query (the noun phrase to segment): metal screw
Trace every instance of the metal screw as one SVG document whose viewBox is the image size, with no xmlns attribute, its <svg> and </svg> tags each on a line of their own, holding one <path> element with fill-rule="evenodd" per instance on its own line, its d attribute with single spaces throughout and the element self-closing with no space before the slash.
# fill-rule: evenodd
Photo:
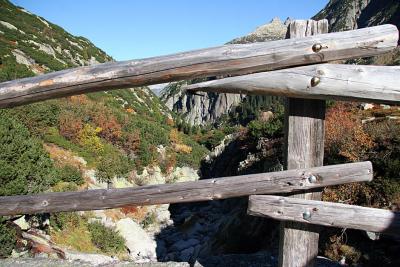
<svg viewBox="0 0 400 267">
<path fill-rule="evenodd" d="M 322 47 L 322 44 L 318 43 L 316 45 L 315 43 L 312 47 L 313 52 L 317 53 L 317 52 L 321 51 Z"/>
<path fill-rule="evenodd" d="M 308 181 L 311 183 L 316 183 L 317 181 L 317 177 L 313 175 L 311 175 L 308 177 Z"/>
<path fill-rule="evenodd" d="M 309 220 L 311 217 L 311 212 L 310 211 L 307 211 L 303 212 L 303 219 L 305 220 Z"/>
<path fill-rule="evenodd" d="M 320 82 L 320 78 L 318 77 L 313 77 L 311 80 L 311 86 L 313 87 L 317 86 Z"/>
</svg>

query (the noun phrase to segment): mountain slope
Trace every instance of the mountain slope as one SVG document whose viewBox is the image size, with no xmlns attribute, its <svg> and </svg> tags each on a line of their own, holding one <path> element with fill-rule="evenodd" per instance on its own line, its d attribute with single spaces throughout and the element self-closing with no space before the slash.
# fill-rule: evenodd
<svg viewBox="0 0 400 267">
<path fill-rule="evenodd" d="M 135 88 L 96 93 L 80 96 L 48 101 L 12 109 L 7 113 L 26 123 L 31 132 L 42 138 L 48 136 L 49 130 L 53 136 L 51 140 L 61 146 L 66 141 L 79 146 L 70 146 L 65 148 L 75 147 L 76 152 L 90 149 L 84 146 L 79 139 L 79 131 L 83 131 L 85 127 L 99 128 L 98 132 L 92 133 L 104 147 L 109 147 L 122 157 L 130 157 L 135 167 L 140 169 L 148 165 L 156 164 L 158 160 L 157 152 L 157 146 L 172 147 L 169 134 L 175 127 L 169 110 L 148 87 Z M 1 60 L 0 71 L 0 81 L 35 75 L 67 68 L 102 63 L 113 59 L 85 38 L 73 36 L 60 27 L 19 7 L 15 6 L 6 0 L 0 0 L 0 56 Z M 172 149 L 168 149 L 168 155 L 181 160 L 181 165 L 190 162 L 194 166 L 199 164 L 198 159 L 191 160 L 192 153 L 180 154 Z M 180 139 L 184 139 L 186 143 L 191 143 L 194 151 L 205 151 L 193 141 L 178 133 Z M 92 152 L 86 154 L 96 162 L 104 156 Z M 53 121 L 45 120 L 45 116 L 49 116 L 47 109 L 55 110 L 51 116 Z M 125 143 L 133 141 L 136 134 L 136 145 Z M 74 134 L 65 132 L 73 130 L 78 131 Z M 135 124 L 135 129 L 130 125 Z"/>
<path fill-rule="evenodd" d="M 197 169 L 208 150 L 190 137 L 177 129 L 170 111 L 148 87 L 141 87 L 86 94 L 45 101 L 9 109 L 0 109 L 0 182 L 2 186 L 0 196 L 36 193 L 44 191 L 70 191 L 112 187 L 119 188 L 198 179 Z M 58 26 L 4 0 L 0 0 L 0 82 L 80 66 L 109 61 L 113 59 L 85 38 L 73 36 Z M 144 231 L 140 224 L 155 228 L 160 227 L 169 220 L 168 205 L 149 208 L 128 207 L 105 212 L 101 211 L 86 214 L 82 217 L 75 213 L 50 214 L 50 226 L 40 225 L 40 229 L 24 220 L 42 220 L 41 215 L 37 217 L 0 217 L 0 259 L 11 254 L 42 253 L 35 248 L 40 245 L 50 255 L 56 245 L 48 240 L 57 242 L 56 254 L 61 251 L 61 258 L 65 257 L 64 248 L 88 252 L 109 253 L 100 243 L 118 242 L 120 256 L 129 253 L 124 244 L 119 243 L 120 238 L 108 239 L 118 234 L 112 229 L 101 225 L 91 229 L 89 220 L 95 220 L 114 227 L 121 220 L 135 226 L 138 231 Z M 148 257 L 141 250 L 139 256 L 132 252 L 129 258 Z M 93 234 L 108 241 L 93 241 Z M 139 238 L 135 235 L 126 234 L 125 239 Z M 28 232 L 36 234 L 34 240 L 29 239 Z M 24 222 L 24 226 L 18 226 L 17 218 Z M 134 240 L 126 245 L 135 244 L 143 240 Z"/>
<path fill-rule="evenodd" d="M 93 45 L 90 41 L 83 37 L 77 37 L 70 34 L 60 27 L 52 23 L 21 8 L 16 7 L 6 0 L 0 0 L 1 15 L 0 16 L 0 55 L 1 59 L 0 76 L 0 81 L 3 81 L 20 77 L 73 67 L 94 64 L 113 60 L 106 53 Z"/>
</svg>

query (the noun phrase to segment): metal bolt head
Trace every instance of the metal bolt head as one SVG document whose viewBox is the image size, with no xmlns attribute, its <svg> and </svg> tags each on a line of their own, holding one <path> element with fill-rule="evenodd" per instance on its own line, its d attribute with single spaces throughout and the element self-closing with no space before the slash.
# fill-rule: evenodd
<svg viewBox="0 0 400 267">
<path fill-rule="evenodd" d="M 317 52 L 321 51 L 322 47 L 322 45 L 318 43 L 316 45 L 315 43 L 312 47 L 313 52 L 317 53 Z"/>
<path fill-rule="evenodd" d="M 311 80 L 311 86 L 313 87 L 317 86 L 320 82 L 320 78 L 318 77 L 313 77 Z"/>
<path fill-rule="evenodd" d="M 317 177 L 313 175 L 311 175 L 308 177 L 308 181 L 311 183 L 316 183 L 317 181 Z"/>
<path fill-rule="evenodd" d="M 303 219 L 305 220 L 309 220 L 311 217 L 311 212 L 309 211 L 304 211 L 303 214 Z"/>
</svg>

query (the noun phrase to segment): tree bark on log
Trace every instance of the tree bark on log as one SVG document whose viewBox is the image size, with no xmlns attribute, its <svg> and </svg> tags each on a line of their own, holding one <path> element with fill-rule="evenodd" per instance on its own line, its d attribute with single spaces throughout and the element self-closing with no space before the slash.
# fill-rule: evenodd
<svg viewBox="0 0 400 267">
<path fill-rule="evenodd" d="M 400 213 L 382 209 L 370 208 L 344 204 L 284 197 L 280 196 L 250 196 L 249 201 L 248 214 L 255 216 L 267 217 L 279 220 L 299 222 L 305 224 L 313 224 L 334 227 L 356 229 L 374 232 L 388 233 L 393 234 L 400 235 Z"/>
<path fill-rule="evenodd" d="M 287 69 L 253 74 L 227 78 L 192 84 L 182 88 L 189 92 L 202 91 L 206 92 L 229 93 L 260 95 L 273 95 L 300 98 L 330 100 L 369 101 L 384 103 L 396 103 L 400 102 L 400 66 L 371 66 L 355 65 L 333 64 L 320 64 Z"/>
<path fill-rule="evenodd" d="M 171 184 L 141 186 L 136 188 L 91 190 L 75 192 L 47 193 L 35 195 L 8 196 L 0 197 L 0 216 L 5 215 L 28 214 L 67 211 L 79 211 L 118 208 L 128 205 L 142 206 L 147 205 L 204 201 L 259 194 L 271 194 L 295 192 L 315 188 L 352 182 L 372 180 L 372 164 L 368 162 L 336 165 L 268 173 L 246 175 Z M 310 180 L 311 175 L 318 179 Z"/>
<path fill-rule="evenodd" d="M 97 91 L 134 87 L 202 77 L 207 77 L 221 75 L 234 75 L 258 72 L 343 59 L 371 56 L 387 52 L 397 47 L 398 37 L 398 29 L 392 25 L 383 25 L 368 28 L 336 33 L 332 33 L 293 39 L 258 43 L 229 45 L 152 58 L 119 62 L 113 62 L 65 70 L 42 75 L 35 77 L 0 83 L 0 108 L 16 106 L 43 100 Z M 322 24 L 306 30 L 311 33 L 319 33 L 324 32 L 320 27 L 326 27 Z"/>
<path fill-rule="evenodd" d="M 314 167 L 323 165 L 324 145 L 324 130 L 325 108 L 325 101 L 321 100 L 300 99 L 288 98 L 286 102 L 285 119 L 285 147 L 286 169 L 290 169 Z M 319 235 L 317 229 L 312 226 L 304 224 L 292 222 L 282 222 L 281 226 L 279 258 L 279 266 L 284 267 L 297 267 L 314 266 L 314 261 L 318 253 L 318 241 Z M 290 23 L 288 29 L 288 38 L 295 38 L 328 32 L 328 20 L 322 20 L 318 21 L 310 20 L 297 20 Z M 292 197 L 308 199 L 321 199 L 321 190 L 315 192 L 293 195 Z"/>
</svg>

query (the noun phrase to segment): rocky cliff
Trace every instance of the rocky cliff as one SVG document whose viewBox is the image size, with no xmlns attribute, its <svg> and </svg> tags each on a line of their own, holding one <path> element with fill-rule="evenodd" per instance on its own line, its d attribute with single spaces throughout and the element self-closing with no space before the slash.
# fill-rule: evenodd
<svg viewBox="0 0 400 267">
<path fill-rule="evenodd" d="M 330 31 L 334 32 L 366 27 L 388 23 L 400 26 L 400 2 L 397 0 L 330 0 L 326 7 L 312 18 L 317 20 L 325 18 L 328 19 L 330 26 Z"/>
<path fill-rule="evenodd" d="M 222 115 L 226 114 L 234 107 L 241 103 L 245 97 L 244 95 L 234 94 L 226 94 L 204 93 L 197 95 L 192 95 L 184 94 L 180 88 L 183 83 L 173 83 L 166 87 L 161 94 L 161 98 L 167 107 L 181 115 L 190 125 L 203 125 L 217 121 Z M 272 21 L 259 27 L 254 31 L 245 36 L 237 38 L 229 42 L 229 44 L 238 44 L 276 40 L 285 38 L 289 18 L 284 23 L 278 18 L 274 18 Z"/>
<path fill-rule="evenodd" d="M 161 94 L 161 99 L 169 109 L 174 111 L 182 116 L 186 122 L 192 125 L 202 125 L 214 122 L 222 115 L 228 113 L 230 109 L 241 102 L 244 96 L 239 94 L 217 94 L 213 93 L 191 94 L 186 94 L 180 89 L 181 83 L 173 83 L 166 87 Z"/>
</svg>

